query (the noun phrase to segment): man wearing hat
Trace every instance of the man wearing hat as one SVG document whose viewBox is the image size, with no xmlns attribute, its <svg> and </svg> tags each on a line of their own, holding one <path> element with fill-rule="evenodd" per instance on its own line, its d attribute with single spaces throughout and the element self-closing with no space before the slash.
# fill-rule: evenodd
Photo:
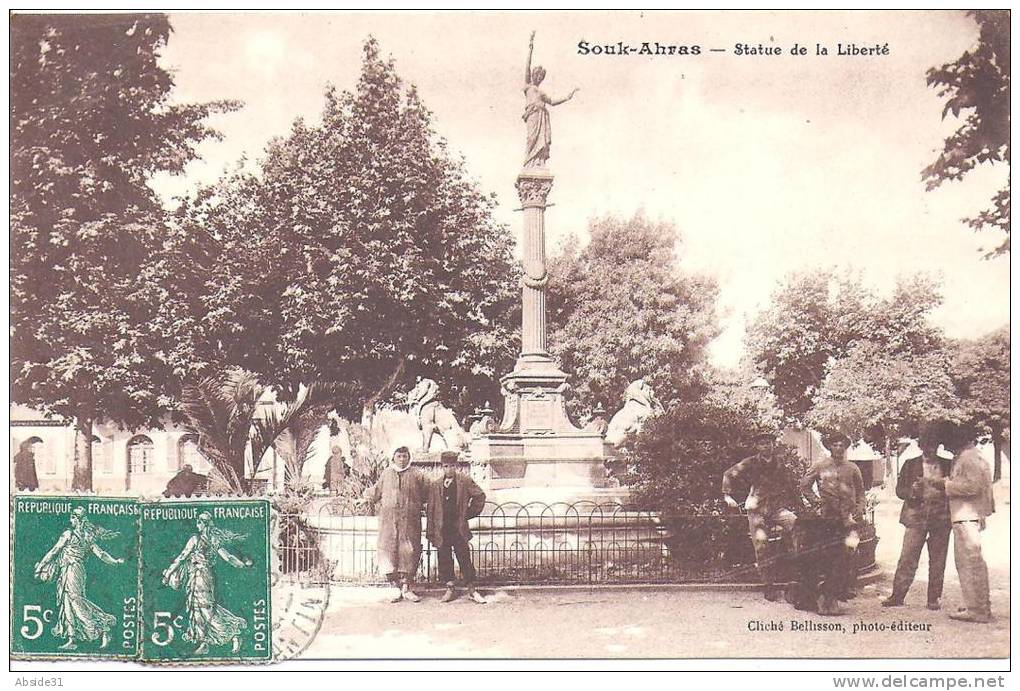
<svg viewBox="0 0 1020 691">
<path fill-rule="evenodd" d="M 431 482 L 429 488 L 426 513 L 427 519 L 427 538 L 438 549 L 439 573 L 440 578 L 448 587 L 441 602 L 449 602 L 455 599 L 453 557 L 456 556 L 469 597 L 478 604 L 485 604 L 487 600 L 474 588 L 475 574 L 469 543 L 472 536 L 467 522 L 481 513 L 485 503 L 485 494 L 471 478 L 457 470 L 458 454 L 453 451 L 443 451 L 441 455 L 442 475 Z"/>
<path fill-rule="evenodd" d="M 831 455 L 811 466 L 800 484 L 803 494 L 812 495 L 817 487 L 820 514 L 816 530 L 810 544 L 805 545 L 801 562 L 810 561 L 814 568 L 807 570 L 810 575 L 806 583 L 802 577 L 801 593 L 814 596 L 818 574 L 824 579 L 820 595 L 817 599 L 817 612 L 824 615 L 839 615 L 847 613 L 839 606 L 839 600 L 849 591 L 853 565 L 851 556 L 859 541 L 855 528 L 863 516 L 865 501 L 862 475 L 858 467 L 846 458 L 851 439 L 843 433 L 836 431 L 825 434 L 823 441 Z"/>
<path fill-rule="evenodd" d="M 737 486 L 750 488 L 744 505 L 747 511 L 750 537 L 754 548 L 757 567 L 764 586 L 764 597 L 770 601 L 777 601 L 781 595 L 774 587 L 775 563 L 767 554 L 769 530 L 778 525 L 783 529 L 784 538 L 791 535 L 796 518 L 782 489 L 778 462 L 775 457 L 775 438 L 770 432 L 759 432 L 754 439 L 756 452 L 731 467 L 722 476 L 722 494 L 727 505 L 736 509 L 740 503 L 732 496 Z"/>
<path fill-rule="evenodd" d="M 943 590 L 944 574 L 951 530 L 949 503 L 944 486 L 937 482 L 950 476 L 952 461 L 937 457 L 939 443 L 935 425 L 926 425 L 921 431 L 918 442 L 922 454 L 905 461 L 898 475 L 896 493 L 903 502 L 899 520 L 905 529 L 901 552 L 894 576 L 892 594 L 881 603 L 886 607 L 901 606 L 914 579 L 922 550 L 927 543 L 928 561 L 927 608 L 938 611 Z"/>
</svg>

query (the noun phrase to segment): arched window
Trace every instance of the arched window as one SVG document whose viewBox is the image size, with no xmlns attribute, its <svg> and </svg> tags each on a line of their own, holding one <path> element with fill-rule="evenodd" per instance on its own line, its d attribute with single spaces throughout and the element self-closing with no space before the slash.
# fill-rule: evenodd
<svg viewBox="0 0 1020 691">
<path fill-rule="evenodd" d="M 108 475 L 113 473 L 113 465 L 109 445 L 104 443 L 99 436 L 93 434 L 91 438 L 92 456 L 93 467 L 100 473 Z"/>
<path fill-rule="evenodd" d="M 151 439 L 144 435 L 138 435 L 131 438 L 127 444 L 128 464 L 128 472 L 132 474 L 139 473 L 147 473 L 151 471 L 153 467 L 154 457 L 154 445 Z"/>
<path fill-rule="evenodd" d="M 177 467 L 178 471 L 186 465 L 190 465 L 193 471 L 199 473 L 204 472 L 209 464 L 207 460 L 200 450 L 197 436 L 193 434 L 184 434 L 178 442 Z"/>
</svg>

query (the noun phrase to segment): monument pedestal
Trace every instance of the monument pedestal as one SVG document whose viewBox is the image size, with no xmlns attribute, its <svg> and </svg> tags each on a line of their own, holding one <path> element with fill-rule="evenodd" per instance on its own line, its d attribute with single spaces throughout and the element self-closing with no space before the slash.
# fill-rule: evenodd
<svg viewBox="0 0 1020 691">
<path fill-rule="evenodd" d="M 606 457 L 603 434 L 577 428 L 570 419 L 566 409 L 567 376 L 549 355 L 535 353 L 521 355 L 514 370 L 501 379 L 504 396 L 504 417 L 496 432 L 473 439 L 470 448 L 473 462 L 487 463 L 491 501 L 527 501 L 561 502 L 592 500 L 597 495 L 607 495 L 599 501 L 611 501 L 619 491 L 607 493 Z"/>
</svg>

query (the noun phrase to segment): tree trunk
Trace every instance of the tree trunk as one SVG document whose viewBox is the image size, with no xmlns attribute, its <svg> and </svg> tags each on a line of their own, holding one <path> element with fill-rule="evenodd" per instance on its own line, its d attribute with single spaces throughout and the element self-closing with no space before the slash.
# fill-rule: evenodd
<svg viewBox="0 0 1020 691">
<path fill-rule="evenodd" d="M 1003 448 L 1002 430 L 997 427 L 992 427 L 992 439 L 994 460 L 993 463 L 993 482 L 1000 480 L 1002 476 L 1002 446 Z"/>
<path fill-rule="evenodd" d="M 81 415 L 76 418 L 75 428 L 74 461 L 72 489 L 79 491 L 91 491 L 93 487 L 92 428 L 92 417 Z"/>
</svg>

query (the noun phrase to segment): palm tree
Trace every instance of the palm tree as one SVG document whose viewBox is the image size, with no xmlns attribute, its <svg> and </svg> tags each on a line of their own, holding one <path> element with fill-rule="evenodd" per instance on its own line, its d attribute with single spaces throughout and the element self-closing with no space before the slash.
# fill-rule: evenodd
<svg viewBox="0 0 1020 691">
<path fill-rule="evenodd" d="M 312 443 L 322 428 L 327 423 L 329 414 L 336 406 L 336 402 L 353 393 L 350 387 L 331 383 L 315 382 L 305 387 L 301 387 L 294 402 L 287 405 L 286 413 L 287 421 L 285 428 L 276 439 L 274 446 L 277 453 L 284 461 L 284 482 L 288 487 L 300 477 Z"/>
<path fill-rule="evenodd" d="M 317 383 L 300 389 L 293 402 L 265 405 L 269 388 L 259 382 L 254 374 L 238 367 L 232 367 L 221 373 L 184 387 L 182 402 L 187 421 L 185 427 L 198 438 L 200 449 L 231 492 L 250 495 L 255 476 L 268 449 L 277 445 L 287 464 L 287 477 L 298 477 L 314 435 L 344 392 L 344 386 Z M 250 448 L 252 461 L 250 474 L 245 475 L 246 457 Z"/>
</svg>

